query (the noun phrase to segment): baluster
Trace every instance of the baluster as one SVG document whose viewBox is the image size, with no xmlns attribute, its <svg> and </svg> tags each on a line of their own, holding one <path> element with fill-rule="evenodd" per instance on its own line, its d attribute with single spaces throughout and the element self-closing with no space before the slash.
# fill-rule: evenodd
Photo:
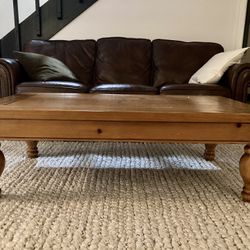
<svg viewBox="0 0 250 250">
<path fill-rule="evenodd" d="M 62 0 L 57 0 L 56 4 L 57 12 L 57 19 L 61 19 L 59 20 L 63 19 L 63 4 Z"/>
<path fill-rule="evenodd" d="M 13 0 L 13 6 L 14 18 L 15 28 L 16 44 L 16 48 L 17 50 L 21 50 L 21 36 L 20 32 L 19 17 L 18 4 L 17 0 Z"/>
<path fill-rule="evenodd" d="M 40 36 L 38 37 L 42 36 L 42 28 L 41 17 L 41 13 L 40 2 L 39 0 L 35 0 L 36 14 L 36 32 L 37 36 Z"/>
<path fill-rule="evenodd" d="M 245 23 L 244 32 L 243 43 L 243 47 L 245 47 L 249 46 L 250 42 L 250 0 L 247 1 L 247 2 Z"/>
</svg>

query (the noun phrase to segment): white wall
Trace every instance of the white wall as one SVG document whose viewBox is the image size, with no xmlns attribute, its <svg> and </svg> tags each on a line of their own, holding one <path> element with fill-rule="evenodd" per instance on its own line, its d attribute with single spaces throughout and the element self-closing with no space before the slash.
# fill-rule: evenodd
<svg viewBox="0 0 250 250">
<path fill-rule="evenodd" d="M 64 39 L 69 40 L 90 38 L 97 39 L 101 37 L 110 36 L 143 37 L 152 39 L 161 38 L 185 40 L 208 41 L 217 42 L 223 45 L 226 50 L 240 48 L 242 43 L 247 0 L 100 0 L 53 37 L 52 39 Z"/>
<path fill-rule="evenodd" d="M 15 28 L 14 27 L 14 20 L 13 7 L 12 0 L 0 0 L 0 39 L 6 35 L 10 31 Z M 18 0 L 19 14 L 19 21 L 21 22 L 35 11 L 35 0 Z M 41 6 L 46 2 L 49 0 L 40 0 L 40 6 Z"/>
<path fill-rule="evenodd" d="M 247 0 L 100 0 L 53 37 L 52 39 L 79 39 L 92 38 L 97 39 L 101 37 L 111 36 L 143 37 L 152 39 L 161 38 L 185 40 L 210 41 L 219 42 L 224 46 L 226 50 L 238 48 L 242 46 L 243 33 Z M 14 28 L 14 21 L 12 0 L 0 0 L 0 39 Z M 35 0 L 18 0 L 19 8 L 19 16 L 21 21 L 31 14 L 35 9 Z M 40 0 L 40 4 L 42 5 L 49 0 Z"/>
<path fill-rule="evenodd" d="M 8 0 L 0 0 L 0 39 L 5 35 L 11 30 L 14 28 L 14 21 L 13 8 L 12 1 Z"/>
</svg>

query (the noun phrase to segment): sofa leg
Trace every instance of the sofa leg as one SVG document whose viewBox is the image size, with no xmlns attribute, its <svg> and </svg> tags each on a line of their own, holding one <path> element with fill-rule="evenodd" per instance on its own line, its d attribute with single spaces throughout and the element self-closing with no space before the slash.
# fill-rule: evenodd
<svg viewBox="0 0 250 250">
<path fill-rule="evenodd" d="M 215 158 L 215 149 L 217 145 L 215 144 L 205 144 L 204 159 L 208 161 L 213 161 Z"/>
<path fill-rule="evenodd" d="M 37 158 L 38 156 L 38 149 L 37 145 L 38 141 L 26 141 L 27 145 L 27 154 L 28 158 Z"/>
</svg>

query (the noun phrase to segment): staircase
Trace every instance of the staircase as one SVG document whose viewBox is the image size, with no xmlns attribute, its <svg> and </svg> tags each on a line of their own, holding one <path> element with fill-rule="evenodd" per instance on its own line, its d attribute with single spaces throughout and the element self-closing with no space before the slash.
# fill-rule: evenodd
<svg viewBox="0 0 250 250">
<path fill-rule="evenodd" d="M 12 54 L 13 50 L 22 50 L 23 45 L 28 41 L 32 39 L 40 39 L 45 40 L 49 39 L 75 18 L 90 7 L 93 4 L 98 0 L 48 0 L 44 5 L 40 6 L 40 0 L 34 0 L 35 4 L 35 12 L 33 13 L 23 21 L 20 24 L 19 19 L 18 0 L 13 0 L 13 8 L 14 16 L 15 28 L 6 35 L 0 40 L 0 57 L 12 58 L 14 56 Z M 22 1 L 24 3 L 26 2 Z"/>
</svg>

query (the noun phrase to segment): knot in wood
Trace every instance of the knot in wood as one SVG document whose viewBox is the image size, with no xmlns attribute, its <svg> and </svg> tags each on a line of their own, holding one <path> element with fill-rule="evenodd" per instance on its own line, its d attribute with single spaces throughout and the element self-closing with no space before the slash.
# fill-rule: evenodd
<svg viewBox="0 0 250 250">
<path fill-rule="evenodd" d="M 97 129 L 97 133 L 100 134 L 102 133 L 102 130 L 101 129 Z"/>
</svg>

